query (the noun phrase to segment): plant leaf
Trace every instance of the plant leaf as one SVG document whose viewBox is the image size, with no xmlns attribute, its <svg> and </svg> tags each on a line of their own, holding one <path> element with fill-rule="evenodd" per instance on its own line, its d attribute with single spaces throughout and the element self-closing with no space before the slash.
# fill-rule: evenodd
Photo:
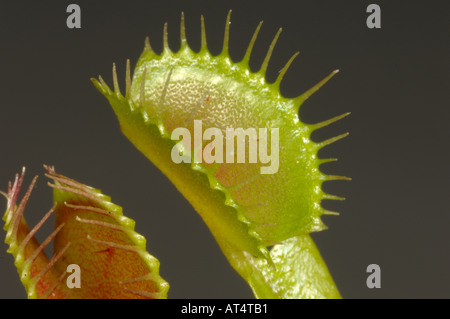
<svg viewBox="0 0 450 319">
<path fill-rule="evenodd" d="M 327 160 L 318 158 L 317 153 L 321 148 L 346 136 L 345 134 L 316 144 L 309 138 L 312 132 L 348 115 L 342 115 L 321 123 L 307 124 L 299 120 L 298 112 L 300 105 L 335 74 L 336 70 L 309 90 L 296 98 L 284 98 L 280 92 L 280 83 L 294 57 L 290 59 L 275 82 L 269 84 L 265 78 L 268 64 L 281 30 L 277 33 L 269 48 L 268 53 L 259 71 L 253 73 L 249 68 L 249 60 L 260 24 L 242 61 L 232 62 L 228 52 L 228 42 L 230 14 L 227 18 L 223 52 L 213 57 L 207 48 L 203 16 L 202 21 L 202 45 L 199 53 L 190 50 L 185 37 L 184 18 L 182 14 L 181 29 L 181 49 L 173 53 L 168 46 L 167 24 L 164 28 L 164 48 L 162 54 L 154 53 L 147 38 L 144 50 L 138 61 L 131 81 L 130 64 L 127 60 L 125 83 L 126 91 L 124 97 L 120 91 L 115 64 L 113 68 L 114 91 L 110 89 L 102 78 L 92 80 L 97 89 L 108 99 L 118 118 L 122 131 L 129 140 L 168 177 L 202 217 L 232 265 L 245 279 L 245 273 L 238 267 L 243 261 L 241 254 L 247 253 L 274 265 L 268 247 L 283 242 L 288 239 L 324 229 L 324 225 L 320 217 L 324 214 L 332 214 L 321 206 L 322 199 L 343 199 L 326 193 L 320 188 L 324 181 L 349 178 L 323 174 L 318 167 Z M 256 129 L 266 129 L 272 133 L 278 128 L 279 140 L 269 141 L 267 147 L 278 163 L 270 162 L 271 167 L 260 157 L 254 162 L 250 161 L 238 162 L 236 145 L 241 141 L 245 144 L 245 158 L 250 158 L 251 148 L 250 140 L 260 141 L 261 135 L 248 137 L 247 145 L 245 135 L 239 137 L 231 150 L 226 149 L 224 142 L 214 149 L 230 156 L 230 161 L 220 160 L 209 162 L 202 157 L 210 144 L 205 139 L 199 144 L 195 144 L 196 128 L 199 120 L 202 124 L 200 132 L 203 138 L 207 130 L 214 129 L 218 133 L 213 141 L 224 139 L 229 128 Z M 173 132 L 179 128 L 187 129 L 191 140 L 173 138 Z M 173 153 L 183 156 L 185 160 L 175 164 Z M 269 173 L 262 173 L 263 169 L 275 168 Z M 274 156 L 274 151 L 279 151 L 279 158 Z M 306 251 L 310 251 L 309 246 L 305 246 Z"/>
<path fill-rule="evenodd" d="M 4 218 L 7 234 L 5 242 L 9 244 L 8 252 L 14 256 L 16 266 L 29 298 L 166 298 L 169 286 L 159 275 L 159 261 L 145 250 L 146 241 L 144 237 L 134 231 L 134 221 L 122 215 L 122 208 L 110 202 L 110 198 L 104 195 L 98 190 L 56 173 L 53 167 L 45 166 L 47 175 L 53 182 L 48 184 L 54 189 L 54 206 L 34 228 L 30 231 L 23 217 L 23 213 L 37 178 L 36 176 L 18 206 L 16 204 L 24 177 L 24 169 L 21 175 L 17 175 L 13 185 L 10 182 L 7 196 L 8 204 Z M 55 213 L 55 231 L 41 244 L 34 238 L 37 232 L 54 211 Z M 68 282 L 71 271 L 69 266 L 74 264 L 79 267 L 80 287 L 69 287 Z M 49 260 L 43 249 L 53 240 L 53 257 Z"/>
</svg>

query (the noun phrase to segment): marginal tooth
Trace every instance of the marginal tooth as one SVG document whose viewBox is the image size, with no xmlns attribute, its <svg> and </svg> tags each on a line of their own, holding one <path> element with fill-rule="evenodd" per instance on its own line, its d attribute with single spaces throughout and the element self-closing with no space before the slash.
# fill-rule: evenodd
<svg viewBox="0 0 450 319">
<path fill-rule="evenodd" d="M 316 144 L 319 147 L 317 148 L 321 148 L 328 145 L 333 143 L 339 140 L 344 138 L 349 135 L 348 131 L 347 133 L 342 134 L 326 140 Z"/>
<path fill-rule="evenodd" d="M 181 47 L 185 46 L 187 42 L 185 30 L 185 23 L 184 12 L 181 12 L 180 32 Z"/>
<path fill-rule="evenodd" d="M 105 245 L 116 249 L 120 249 L 122 250 L 135 252 L 139 253 L 139 249 L 137 246 L 131 245 L 123 245 L 108 241 L 98 240 L 93 238 L 89 235 L 87 235 L 87 239 L 97 243 Z"/>
<path fill-rule="evenodd" d="M 123 227 L 123 226 L 106 222 L 95 220 L 85 219 L 81 218 L 78 216 L 75 218 L 78 222 L 104 227 L 115 230 L 126 232 L 126 228 Z"/>
<path fill-rule="evenodd" d="M 15 175 L 15 179 L 13 184 L 11 186 L 11 182 L 9 182 L 8 187 L 8 197 L 7 210 L 7 214 L 5 222 L 5 226 L 9 226 L 10 222 L 14 215 L 17 199 L 22 185 L 25 173 L 25 166 L 24 168 L 23 166 L 21 175 L 17 174 Z"/>
<path fill-rule="evenodd" d="M 74 180 L 60 174 L 58 174 L 53 170 L 55 169 L 51 169 L 44 175 L 47 177 L 51 179 L 57 184 L 61 186 L 69 186 L 77 190 L 79 190 L 89 194 L 93 194 L 94 192 L 92 189 Z M 99 194 L 98 191 L 95 193 Z"/>
<path fill-rule="evenodd" d="M 24 211 L 27 203 L 37 180 L 38 176 L 35 176 L 27 190 L 20 203 L 16 210 L 15 209 L 14 215 L 12 219 L 10 228 L 8 231 L 8 236 L 14 236 L 14 238 L 17 238 L 17 234 Z M 21 189 L 19 188 L 17 192 Z"/>
<path fill-rule="evenodd" d="M 272 53 L 280 34 L 282 30 L 282 28 L 280 28 L 274 38 L 270 46 L 267 54 L 262 64 L 261 68 L 259 72 L 260 72 L 265 75 L 265 74 L 267 70 L 268 64 L 270 60 Z"/>
<path fill-rule="evenodd" d="M 242 61 L 246 63 L 247 64 L 249 64 L 250 57 L 256 40 L 261 27 L 263 23 L 263 21 L 261 21 L 258 25 L 253 35 L 249 45 Z"/>
<path fill-rule="evenodd" d="M 100 75 L 99 74 L 99 78 L 98 80 L 100 83 L 103 89 L 106 93 L 108 95 L 112 95 L 112 92 L 108 85 L 106 83 Z"/>
<path fill-rule="evenodd" d="M 349 181 L 353 180 L 349 177 L 336 175 L 325 175 L 325 180 L 329 181 L 336 180 L 341 180 Z"/>
<path fill-rule="evenodd" d="M 296 52 L 289 60 L 285 65 L 281 71 L 280 72 L 274 84 L 275 85 L 279 88 L 281 83 L 282 78 L 283 78 L 290 66 L 293 61 L 298 55 L 301 52 Z"/>
<path fill-rule="evenodd" d="M 206 32 L 205 26 L 204 17 L 205 16 L 201 15 L 201 47 L 200 51 L 208 50 L 207 49 L 207 45 Z"/>
<path fill-rule="evenodd" d="M 345 113 L 330 119 L 322 122 L 310 125 L 310 127 L 313 129 L 311 130 L 316 130 L 329 125 L 346 117 L 352 113 L 350 112 L 346 112 L 348 113 Z"/>
<path fill-rule="evenodd" d="M 328 158 L 326 159 L 319 159 L 319 165 L 330 162 L 334 162 L 338 160 L 337 158 Z"/>
<path fill-rule="evenodd" d="M 61 223 L 42 243 L 26 260 L 26 265 L 22 273 L 25 274 L 29 273 L 32 264 L 39 255 L 44 249 L 56 236 L 59 232 L 64 226 L 64 223 Z"/>
<path fill-rule="evenodd" d="M 324 193 L 323 195 L 323 199 L 332 200 L 344 201 L 345 199 L 345 198 L 340 196 Z"/>
<path fill-rule="evenodd" d="M 91 81 L 94 85 L 102 94 L 106 96 L 107 95 L 107 91 L 103 88 L 102 84 L 100 83 L 98 79 L 94 78 L 90 78 Z"/>
<path fill-rule="evenodd" d="M 229 47 L 229 37 L 230 21 L 232 10 L 229 10 L 226 20 L 224 35 L 224 40 L 222 52 L 228 54 L 229 50 L 228 45 Z"/>
<path fill-rule="evenodd" d="M 145 39 L 144 50 L 144 52 L 150 53 L 154 53 L 153 49 L 152 49 L 148 35 Z"/>
<path fill-rule="evenodd" d="M 130 98 L 131 90 L 131 78 L 130 65 L 130 61 L 131 60 L 127 59 L 126 64 L 126 74 L 125 78 L 126 88 L 126 99 L 128 99 Z"/>
<path fill-rule="evenodd" d="M 56 206 L 56 202 L 54 205 L 32 229 L 23 240 L 20 245 L 18 249 L 19 253 L 25 250 L 26 247 L 30 240 L 34 237 L 37 232 L 48 219 L 55 210 Z"/>
<path fill-rule="evenodd" d="M 337 212 L 326 210 L 324 210 L 323 213 L 325 215 L 329 215 L 338 216 L 341 215 Z"/>
<path fill-rule="evenodd" d="M 64 202 L 64 205 L 67 207 L 77 210 L 81 210 L 88 211 L 100 214 L 105 216 L 109 216 L 109 217 L 113 215 L 112 212 L 108 211 L 104 209 L 92 206 L 88 206 L 76 205 L 70 204 L 66 202 Z"/>
<path fill-rule="evenodd" d="M 113 64 L 113 68 L 112 73 L 113 79 L 114 91 L 117 97 L 120 98 L 121 94 L 120 89 L 118 82 L 117 72 L 116 68 L 116 64 L 114 62 Z"/>
<path fill-rule="evenodd" d="M 339 70 L 335 70 L 332 72 L 326 77 L 307 91 L 302 94 L 296 98 L 295 99 L 295 103 L 297 106 L 298 110 L 301 105 L 304 101 L 305 101 L 313 94 L 319 89 L 327 82 L 336 74 L 340 71 Z"/>
<path fill-rule="evenodd" d="M 65 246 L 57 255 L 53 256 L 49 262 L 42 271 L 33 278 L 34 283 L 37 284 L 42 277 L 54 266 L 63 255 L 69 247 L 71 243 L 69 241 Z"/>
<path fill-rule="evenodd" d="M 100 204 L 103 204 L 104 200 L 94 194 L 87 192 L 84 191 L 80 189 L 76 189 L 71 187 L 62 186 L 58 184 L 53 184 L 49 182 L 46 184 L 51 187 L 57 189 L 75 194 L 84 197 Z"/>
<path fill-rule="evenodd" d="M 168 41 L 168 33 L 167 29 L 168 27 L 168 23 L 166 22 L 164 23 L 163 36 L 163 50 L 166 52 L 170 51 Z"/>
</svg>

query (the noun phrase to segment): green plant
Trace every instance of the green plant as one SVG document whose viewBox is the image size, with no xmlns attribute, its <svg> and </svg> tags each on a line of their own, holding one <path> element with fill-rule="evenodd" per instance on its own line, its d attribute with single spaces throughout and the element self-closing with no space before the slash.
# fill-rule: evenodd
<svg viewBox="0 0 450 319">
<path fill-rule="evenodd" d="M 347 133 L 319 143 L 311 141 L 310 136 L 312 132 L 348 115 L 344 114 L 327 121 L 313 125 L 302 123 L 297 115 L 300 105 L 334 75 L 337 70 L 299 97 L 291 99 L 283 97 L 279 90 L 280 82 L 297 53 L 290 59 L 274 83 L 267 83 L 265 75 L 269 60 L 281 30 L 277 34 L 259 71 L 252 73 L 248 65 L 252 49 L 261 25 L 257 28 L 244 57 L 239 63 L 229 59 L 228 48 L 230 13 L 226 22 L 223 50 L 218 56 L 212 56 L 207 48 L 204 21 L 202 16 L 201 48 L 198 53 L 191 50 L 186 41 L 183 15 L 181 21 L 181 49 L 174 54 L 168 46 L 167 23 L 164 28 L 164 49 L 160 56 L 153 51 L 147 38 L 144 51 L 137 62 L 132 81 L 128 60 L 125 81 L 125 97 L 120 93 L 115 64 L 113 68 L 114 90 L 110 89 L 101 77 L 93 83 L 106 96 L 118 118 L 122 131 L 138 149 L 154 163 L 168 177 L 202 217 L 232 265 L 244 279 L 248 281 L 257 296 L 264 297 L 296 297 L 307 296 L 336 297 L 338 294 L 316 248 L 307 234 L 325 228 L 319 216 L 333 213 L 321 208 L 322 199 L 343 199 L 322 191 L 321 185 L 324 181 L 349 178 L 320 173 L 319 165 L 334 159 L 318 159 L 317 154 L 319 149 L 346 136 Z M 203 143 L 200 148 L 191 141 L 174 141 L 171 132 L 178 127 L 188 128 L 191 137 L 195 135 L 195 119 L 202 119 L 203 133 L 209 128 L 217 128 L 224 133 L 230 127 L 249 128 L 256 127 L 279 128 L 279 170 L 273 174 L 259 174 L 264 162 L 248 163 L 209 163 L 195 161 L 199 152 L 219 146 Z M 299 278 L 299 274 L 292 274 L 292 278 L 287 278 L 282 267 L 294 266 L 306 279 L 296 287 L 288 287 L 293 278 Z M 175 164 L 170 156 L 174 148 L 191 162 Z M 296 249 L 301 262 L 289 259 Z M 275 244 L 270 253 L 267 247 Z"/>
<path fill-rule="evenodd" d="M 54 183 L 48 183 L 53 189 L 54 205 L 36 226 L 30 230 L 23 216 L 28 201 L 37 179 L 36 175 L 20 202 L 16 205 L 19 193 L 23 184 L 25 168 L 20 176 L 16 175 L 14 183 L 9 183 L 7 198 L 8 202 L 6 212 L 3 218 L 7 234 L 5 242 L 9 245 L 8 252 L 12 254 L 18 271 L 29 298 L 166 298 L 169 286 L 159 275 L 159 261 L 145 251 L 146 239 L 134 231 L 134 221 L 122 215 L 122 208 L 110 202 L 110 198 L 104 195 L 98 190 L 56 173 L 53 167 L 45 166 L 47 172 L 46 176 Z M 37 232 L 54 212 L 55 214 L 55 229 L 40 245 L 35 237 Z M 69 289 L 67 282 L 70 278 L 68 270 L 71 264 L 81 268 L 80 285 L 79 289 Z M 43 249 L 53 240 L 53 257 L 49 259 Z"/>
<path fill-rule="evenodd" d="M 318 167 L 322 164 L 336 159 L 319 159 L 317 153 L 321 148 L 346 136 L 345 134 L 317 143 L 310 139 L 311 133 L 348 115 L 347 113 L 318 124 L 307 124 L 300 121 L 298 113 L 300 105 L 332 77 L 337 70 L 297 98 L 283 98 L 279 89 L 281 81 L 298 52 L 287 63 L 274 83 L 266 82 L 266 70 L 281 29 L 277 32 L 259 71 L 251 72 L 248 65 L 254 44 L 262 23 L 258 26 L 242 60 L 238 62 L 231 61 L 228 52 L 230 13 L 226 21 L 223 51 L 215 57 L 208 51 L 203 16 L 201 32 L 201 48 L 199 52 L 191 51 L 186 40 L 183 14 L 181 20 L 181 49 L 173 53 L 168 46 L 167 23 L 164 27 L 164 48 L 162 54 L 154 53 L 147 38 L 144 50 L 136 65 L 132 80 L 129 60 L 126 65 L 125 96 L 120 92 L 115 63 L 113 67 L 113 91 L 102 78 L 92 80 L 97 89 L 108 99 L 119 121 L 122 132 L 136 147 L 168 177 L 202 217 L 233 268 L 246 280 L 257 298 L 340 298 L 339 293 L 309 233 L 326 228 L 320 216 L 333 213 L 320 206 L 323 199 L 343 200 L 343 198 L 325 193 L 321 187 L 324 181 L 349 179 L 345 177 L 323 174 Z M 242 135 L 236 134 L 229 139 L 227 133 L 232 128 L 240 128 Z M 259 157 L 252 159 L 252 141 L 257 145 Z M 239 158 L 240 146 L 244 145 L 244 156 Z M 254 128 L 262 129 L 259 135 L 252 134 Z M 265 152 L 260 149 L 265 144 Z"/>
</svg>

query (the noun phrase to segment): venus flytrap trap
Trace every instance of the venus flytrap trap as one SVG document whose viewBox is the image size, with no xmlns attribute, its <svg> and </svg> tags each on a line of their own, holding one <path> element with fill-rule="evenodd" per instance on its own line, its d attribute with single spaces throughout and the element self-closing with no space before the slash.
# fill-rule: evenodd
<svg viewBox="0 0 450 319">
<path fill-rule="evenodd" d="M 145 250 L 146 241 L 144 237 L 134 231 L 134 221 L 122 215 L 122 208 L 110 202 L 110 198 L 102 194 L 99 190 L 89 187 L 55 172 L 54 168 L 45 166 L 54 195 L 54 206 L 31 231 L 23 216 L 27 203 L 37 179 L 37 175 L 32 181 L 24 196 L 17 206 L 18 196 L 24 180 L 24 169 L 21 175 L 17 175 L 13 183 L 9 183 L 7 198 L 7 209 L 3 218 L 7 234 L 5 242 L 9 245 L 8 252 L 12 254 L 22 282 L 29 298 L 152 298 L 166 298 L 169 285 L 159 276 L 159 261 Z M 55 229 L 40 245 L 35 237 L 37 232 L 53 213 L 55 214 Z M 53 239 L 53 256 L 50 260 L 43 250 Z M 74 283 L 71 278 L 71 271 L 78 271 L 78 283 Z"/>
<path fill-rule="evenodd" d="M 183 13 L 180 26 L 181 46 L 179 52 L 172 52 L 168 45 L 167 23 L 163 27 L 163 53 L 153 52 L 148 39 L 131 78 L 130 60 L 126 63 L 125 80 L 125 95 L 121 94 L 115 63 L 113 67 L 113 91 L 102 78 L 92 80 L 95 86 L 109 101 L 119 121 L 121 129 L 134 145 L 168 177 L 202 217 L 232 266 L 249 284 L 257 298 L 341 298 L 339 293 L 309 233 L 326 229 L 320 216 L 334 213 L 323 208 L 321 202 L 325 199 L 343 200 L 343 198 L 325 193 L 321 187 L 324 181 L 349 179 L 341 176 L 327 175 L 320 171 L 319 166 L 335 159 L 321 159 L 316 155 L 321 148 L 346 136 L 345 134 L 317 143 L 310 139 L 311 133 L 348 115 L 347 113 L 317 124 L 308 124 L 301 121 L 298 114 L 300 105 L 332 77 L 336 70 L 306 92 L 295 98 L 282 97 L 279 85 L 298 52 L 286 63 L 273 83 L 266 82 L 266 70 L 281 29 L 277 33 L 259 70 L 253 73 L 249 67 L 250 56 L 262 23 L 258 25 L 242 60 L 233 62 L 228 54 L 231 10 L 227 17 L 222 53 L 212 56 L 207 47 L 204 19 L 201 17 L 201 50 L 195 53 L 189 46 L 186 39 Z M 21 202 L 16 205 L 24 177 L 23 173 L 8 186 L 7 210 L 4 216 L 7 243 L 29 298 L 166 298 L 168 285 L 159 275 L 159 262 L 145 251 L 145 239 L 134 231 L 134 222 L 122 215 L 122 209 L 99 191 L 56 173 L 53 168 L 46 166 L 47 175 L 53 182 L 48 184 L 54 189 L 54 206 L 33 229 L 29 229 L 23 217 L 24 210 L 36 180 L 32 181 Z M 41 245 L 35 238 L 36 232 L 55 211 L 55 230 Z M 73 288 L 69 284 L 68 271 L 77 269 L 81 272 L 81 282 Z M 42 250 L 54 239 L 54 255 L 50 260 Z"/>
<path fill-rule="evenodd" d="M 249 67 L 250 56 L 262 23 L 258 25 L 242 61 L 232 61 L 228 52 L 230 25 L 230 13 L 227 17 L 222 53 L 212 56 L 207 47 L 204 19 L 201 17 L 201 50 L 195 53 L 187 44 L 183 14 L 180 28 L 181 46 L 178 52 L 172 52 L 168 45 L 167 23 L 164 25 L 162 54 L 153 52 L 148 38 L 131 78 L 130 61 L 126 63 L 125 82 L 125 95 L 121 94 L 115 63 L 113 67 L 113 91 L 101 77 L 92 80 L 97 89 L 108 99 L 119 121 L 122 131 L 136 147 L 168 177 L 202 217 L 232 266 L 249 284 L 257 297 L 272 298 L 339 298 L 339 293 L 317 249 L 308 234 L 326 228 L 320 217 L 325 214 L 337 214 L 323 209 L 321 202 L 325 199 L 340 200 L 344 198 L 325 193 L 321 187 L 324 181 L 350 179 L 342 176 L 326 175 L 320 171 L 319 166 L 335 159 L 321 159 L 316 155 L 321 148 L 346 136 L 345 134 L 317 143 L 310 139 L 311 133 L 348 115 L 347 113 L 317 124 L 306 124 L 301 121 L 298 114 L 300 105 L 332 77 L 337 70 L 296 98 L 284 98 L 280 92 L 280 83 L 298 52 L 284 66 L 275 82 L 269 84 L 265 78 L 268 64 L 281 30 L 278 31 L 259 70 L 253 73 Z M 266 158 L 269 152 L 273 160 L 276 150 L 277 169 L 265 174 L 261 174 L 267 163 L 262 157 L 251 160 L 256 148 L 266 147 Z M 278 134 L 274 140 L 267 135 L 262 137 L 251 133 L 259 128 Z M 235 134 L 230 139 L 226 134 L 231 128 Z M 241 150 L 238 145 L 245 145 L 243 159 Z M 201 121 L 200 133 L 196 130 L 198 121 Z M 189 138 L 200 134 L 201 138 Z M 240 128 L 242 134 L 235 133 Z"/>
</svg>

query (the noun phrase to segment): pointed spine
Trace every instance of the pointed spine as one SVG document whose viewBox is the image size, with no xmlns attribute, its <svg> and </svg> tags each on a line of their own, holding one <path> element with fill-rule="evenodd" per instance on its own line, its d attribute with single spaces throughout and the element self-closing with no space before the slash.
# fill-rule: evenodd
<svg viewBox="0 0 450 319">
<path fill-rule="evenodd" d="M 333 200 L 344 201 L 345 199 L 344 197 L 333 195 L 325 193 L 324 193 L 322 198 L 328 200 Z"/>
<path fill-rule="evenodd" d="M 108 85 L 106 83 L 100 75 L 98 81 L 102 88 L 105 93 L 105 94 L 110 95 L 112 95 L 112 92 Z"/>
<path fill-rule="evenodd" d="M 319 149 L 331 144 L 335 142 L 344 138 L 350 134 L 347 131 L 346 133 L 333 137 L 324 141 L 320 142 L 316 144 Z"/>
<path fill-rule="evenodd" d="M 348 112 L 337 116 L 325 121 L 310 125 L 310 126 L 312 130 L 316 130 L 322 128 L 340 120 L 346 117 L 352 113 Z"/>
<path fill-rule="evenodd" d="M 229 52 L 229 35 L 230 25 L 230 21 L 232 10 L 229 10 L 229 11 L 227 15 L 224 34 L 224 39 L 222 53 L 228 54 Z"/>
<path fill-rule="evenodd" d="M 44 277 L 46 273 L 52 269 L 54 265 L 58 262 L 65 253 L 70 246 L 72 242 L 68 242 L 64 247 L 57 255 L 53 256 L 49 262 L 45 267 L 45 268 L 40 271 L 35 277 L 33 277 L 30 283 L 30 290 L 29 297 L 37 297 L 35 292 L 37 283 Z"/>
<path fill-rule="evenodd" d="M 325 175 L 325 180 L 327 181 L 342 180 L 346 181 L 350 181 L 353 180 L 349 177 L 337 175 Z"/>
<path fill-rule="evenodd" d="M 116 95 L 119 100 L 121 97 L 120 86 L 119 88 L 118 79 L 116 65 L 117 64 L 113 63 L 113 68 L 112 72 L 113 80 L 114 92 Z"/>
<path fill-rule="evenodd" d="M 325 159 L 318 159 L 319 166 L 320 165 L 325 163 L 334 162 L 338 160 L 339 159 L 335 158 L 327 158 Z"/>
<path fill-rule="evenodd" d="M 9 227 L 12 219 L 14 215 L 14 211 L 17 200 L 18 194 L 24 179 L 25 171 L 25 166 L 24 168 L 23 166 L 21 175 L 17 174 L 15 176 L 14 184 L 11 185 L 11 182 L 9 182 L 8 189 L 8 193 L 7 210 L 4 217 L 5 223 L 5 227 Z M 8 239 L 8 234 L 6 239 L 7 241 Z"/>
<path fill-rule="evenodd" d="M 283 78 L 293 61 L 298 55 L 301 52 L 296 52 L 289 60 L 282 69 L 279 74 L 274 84 L 279 90 L 280 86 L 280 85 Z"/>
<path fill-rule="evenodd" d="M 154 53 L 154 52 L 151 46 L 150 41 L 148 35 L 145 39 L 144 46 L 144 52 L 149 53 Z"/>
<path fill-rule="evenodd" d="M 326 77 L 307 91 L 302 94 L 296 98 L 295 97 L 295 101 L 294 101 L 297 106 L 297 111 L 303 103 L 305 101 L 313 94 L 318 90 L 326 83 L 336 74 L 340 71 L 339 70 L 335 70 L 332 72 Z"/>
<path fill-rule="evenodd" d="M 36 176 L 35 176 L 27 190 L 21 201 L 19 205 L 14 213 L 13 217 L 9 226 L 9 231 L 8 229 L 7 237 L 12 235 L 12 238 L 13 242 L 17 240 L 17 236 L 21 220 L 22 220 L 23 214 L 26 206 L 30 197 L 35 184 L 38 177 Z"/>
<path fill-rule="evenodd" d="M 56 204 L 55 204 L 32 229 L 23 240 L 19 247 L 18 251 L 18 255 L 16 258 L 16 262 L 20 262 L 20 258 L 24 259 L 22 258 L 24 257 L 23 253 L 27 245 L 37 232 L 48 219 L 55 210 L 56 206 Z"/>
<path fill-rule="evenodd" d="M 185 21 L 184 12 L 181 13 L 180 30 L 180 38 L 181 48 L 185 47 L 187 44 L 186 34 L 185 29 Z"/>
<path fill-rule="evenodd" d="M 325 215 L 339 216 L 340 214 L 338 212 L 327 210 L 323 210 L 322 214 Z"/>
<path fill-rule="evenodd" d="M 126 89 L 125 96 L 127 100 L 130 98 L 131 90 L 131 76 L 130 65 L 130 61 L 131 60 L 127 59 L 126 64 L 126 74 L 125 79 Z"/>
<path fill-rule="evenodd" d="M 22 270 L 22 275 L 23 275 L 27 276 L 29 274 L 31 267 L 33 263 L 45 248 L 56 236 L 61 230 L 64 226 L 64 223 L 62 223 L 47 237 L 33 253 L 29 256 L 25 262 L 25 266 L 23 272 Z"/>
<path fill-rule="evenodd" d="M 201 15 L 201 47 L 200 51 L 204 51 L 207 50 L 207 44 L 206 33 L 204 17 L 205 16 Z"/>
<path fill-rule="evenodd" d="M 270 46 L 267 54 L 262 64 L 261 68 L 259 72 L 265 75 L 272 53 L 280 34 L 282 30 L 282 28 L 280 28 L 276 34 Z"/>
<path fill-rule="evenodd" d="M 169 53 L 170 51 L 169 45 L 168 42 L 168 23 L 166 22 L 164 23 L 163 32 L 163 49 L 164 53 Z"/>
<path fill-rule="evenodd" d="M 258 25 L 253 35 L 245 54 L 244 57 L 241 62 L 245 63 L 245 64 L 249 65 L 250 57 L 255 43 L 259 32 L 261 27 L 263 23 L 263 21 L 261 21 Z"/>
</svg>

